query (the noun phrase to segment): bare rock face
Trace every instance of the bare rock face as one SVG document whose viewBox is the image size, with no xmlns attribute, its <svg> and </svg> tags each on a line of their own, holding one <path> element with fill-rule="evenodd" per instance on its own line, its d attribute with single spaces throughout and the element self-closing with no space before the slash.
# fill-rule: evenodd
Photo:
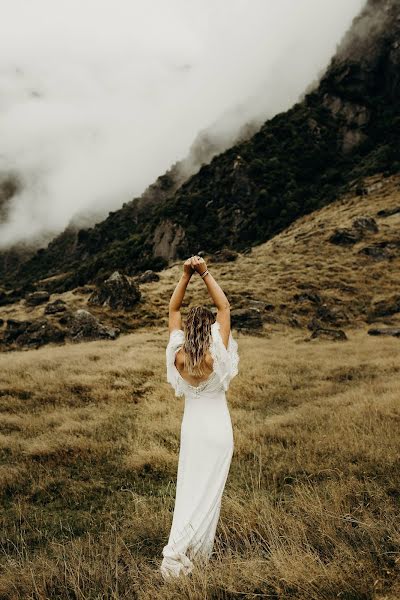
<svg viewBox="0 0 400 600">
<path fill-rule="evenodd" d="M 113 309 L 129 310 L 133 309 L 142 296 L 139 288 L 136 283 L 125 275 L 115 271 L 112 275 L 101 284 L 91 295 L 87 301 L 89 305 L 104 306 L 108 306 Z"/>
<path fill-rule="evenodd" d="M 45 290 L 39 290 L 41 291 L 36 291 L 29 294 L 25 297 L 25 301 L 27 305 L 34 306 L 47 302 L 49 300 L 50 296 L 49 292 Z"/>
<path fill-rule="evenodd" d="M 169 261 L 175 258 L 177 247 L 181 244 L 185 237 L 185 232 L 182 226 L 178 225 L 167 219 L 161 222 L 155 229 L 153 237 L 153 254 L 155 257 L 159 256 Z"/>
<path fill-rule="evenodd" d="M 67 331 L 66 336 L 73 341 L 104 339 L 116 339 L 121 331 L 117 328 L 112 328 L 101 324 L 97 318 L 88 311 L 83 309 L 79 309 L 63 318 L 59 321 L 67 326 Z"/>
</svg>

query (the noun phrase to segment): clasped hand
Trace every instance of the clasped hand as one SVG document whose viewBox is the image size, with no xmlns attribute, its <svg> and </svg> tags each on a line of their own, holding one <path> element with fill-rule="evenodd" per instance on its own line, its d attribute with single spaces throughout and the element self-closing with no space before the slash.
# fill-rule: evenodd
<svg viewBox="0 0 400 600">
<path fill-rule="evenodd" d="M 207 268 L 206 261 L 201 257 L 196 255 L 187 259 L 184 263 L 184 273 L 188 275 L 192 275 L 196 270 L 199 274 L 204 273 Z"/>
</svg>

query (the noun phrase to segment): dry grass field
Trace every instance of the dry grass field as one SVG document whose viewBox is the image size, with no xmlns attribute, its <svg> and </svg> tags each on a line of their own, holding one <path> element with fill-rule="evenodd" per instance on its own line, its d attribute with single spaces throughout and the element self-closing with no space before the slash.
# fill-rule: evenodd
<svg viewBox="0 0 400 600">
<path fill-rule="evenodd" d="M 359 329 L 349 333 L 348 342 L 304 342 L 304 335 L 289 329 L 263 337 L 236 334 L 241 358 L 240 371 L 227 394 L 234 428 L 235 450 L 223 502 L 214 555 L 207 570 L 164 584 L 157 570 L 171 525 L 183 400 L 175 398 L 165 379 L 164 365 L 165 329 L 129 334 L 114 342 L 90 342 L 0 355 L 0 396 L 2 523 L 0 598 L 14 599 L 187 598 L 193 599 L 292 598 L 321 600 L 330 598 L 394 600 L 399 597 L 400 426 L 398 338 L 371 338 Z"/>
<path fill-rule="evenodd" d="M 176 265 L 160 273 L 161 281 L 142 285 L 142 301 L 132 316 L 98 309 L 104 320 L 125 320 L 134 331 L 114 341 L 98 341 L 0 353 L 1 539 L 0 572 L 0 599 L 125 600 L 231 600 L 265 598 L 276 600 L 398 600 L 400 596 L 400 367 L 398 338 L 367 336 L 367 314 L 374 303 L 398 293 L 400 256 L 382 261 L 357 253 L 364 246 L 397 238 L 400 215 L 378 218 L 378 210 L 400 206 L 400 180 L 393 177 L 383 181 L 367 196 L 349 196 L 296 222 L 286 231 L 233 262 L 209 265 L 236 308 L 254 299 L 273 303 L 273 317 L 256 336 L 233 330 L 239 345 L 239 374 L 232 382 L 228 397 L 234 432 L 235 451 L 224 495 L 212 560 L 206 570 L 195 569 L 191 576 L 164 583 L 158 571 L 172 519 L 183 399 L 176 399 L 165 379 L 165 346 L 167 342 L 167 305 L 182 266 Z M 310 332 L 305 328 L 314 308 L 293 296 L 303 290 L 319 292 L 327 304 L 346 313 L 347 342 L 308 340 Z M 380 230 L 351 247 L 335 246 L 325 240 L 336 226 L 348 226 L 353 218 L 364 215 L 375 217 Z M 44 307 L 26 309 L 23 302 L 0 308 L 1 318 L 40 316 Z M 184 305 L 209 301 L 203 282 L 197 278 L 190 283 Z M 61 295 L 72 308 L 86 307 L 86 297 L 70 292 Z M 380 320 L 385 324 L 399 324 L 399 313 Z M 298 327 L 287 326 L 291 317 L 297 317 Z"/>
</svg>

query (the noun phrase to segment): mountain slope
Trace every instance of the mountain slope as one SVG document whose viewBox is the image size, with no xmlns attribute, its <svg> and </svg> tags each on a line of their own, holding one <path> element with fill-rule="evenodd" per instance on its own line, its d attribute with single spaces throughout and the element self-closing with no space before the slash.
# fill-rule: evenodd
<svg viewBox="0 0 400 600">
<path fill-rule="evenodd" d="M 240 254 L 236 261 L 222 264 L 209 262 L 210 268 L 228 296 L 233 309 L 255 307 L 261 310 L 266 331 L 283 326 L 313 327 L 315 321 L 323 326 L 347 330 L 377 323 L 400 326 L 400 296 L 398 288 L 398 278 L 400 271 L 400 175 L 387 177 L 375 176 L 364 180 L 362 190 L 350 191 L 335 202 L 299 219 L 272 239 L 252 249 L 250 253 Z M 148 310 L 159 313 L 161 322 L 167 323 L 169 299 L 183 266 L 179 264 L 160 272 L 160 282 L 141 285 Z M 377 232 L 364 230 L 356 243 L 342 245 L 328 241 L 338 229 L 351 227 L 354 221 L 365 217 L 376 220 Z M 185 305 L 203 302 L 209 304 L 210 300 L 203 282 L 196 278 L 188 288 Z"/>
<path fill-rule="evenodd" d="M 200 251 L 213 252 L 225 246 L 241 250 L 269 239 L 299 217 L 333 201 L 357 179 L 380 172 L 390 174 L 400 170 L 400 85 L 398 71 L 400 60 L 400 7 L 397 1 L 369 0 L 364 10 L 354 21 L 320 83 L 290 110 L 267 121 L 254 136 L 217 156 L 177 189 L 173 178 L 166 174 L 160 180 L 165 187 L 162 196 L 150 203 L 135 199 L 92 228 L 71 233 L 66 248 L 65 235 L 60 236 L 20 267 L 17 273 L 4 275 L 7 285 L 21 286 L 52 275 L 59 275 L 54 281 L 54 289 L 61 291 L 104 277 L 117 268 L 131 275 L 149 267 L 158 270 L 168 265 L 171 261 Z"/>
<path fill-rule="evenodd" d="M 235 261 L 220 263 L 207 256 L 208 267 L 229 297 L 233 316 L 237 309 L 245 309 L 251 317 L 251 311 L 259 312 L 264 327 L 256 331 L 260 335 L 294 326 L 304 333 L 304 328 L 314 329 L 318 326 L 348 332 L 358 328 L 364 329 L 372 324 L 400 326 L 400 296 L 398 288 L 398 275 L 400 271 L 400 175 L 388 177 L 374 176 L 363 181 L 362 185 L 329 205 L 301 218 L 270 240 L 245 253 L 240 253 Z M 160 281 L 139 284 L 142 297 L 132 311 L 127 312 L 87 305 L 88 294 L 77 290 L 52 294 L 51 301 L 62 298 L 70 309 L 88 309 L 104 323 L 127 332 L 143 327 L 168 325 L 168 302 L 182 270 L 182 261 L 160 272 Z M 0 308 L 0 319 L 30 320 L 43 317 L 43 305 L 30 307 L 23 300 Z M 183 313 L 190 304 L 211 303 L 204 282 L 196 275 L 188 286 L 183 306 Z M 363 229 L 354 243 L 340 244 L 329 241 L 336 232 L 354 228 L 353 222 L 371 224 L 375 220 L 376 227 Z M 48 316 L 57 324 L 58 315 Z M 5 323 L 0 329 L 0 336 L 6 327 Z"/>
</svg>

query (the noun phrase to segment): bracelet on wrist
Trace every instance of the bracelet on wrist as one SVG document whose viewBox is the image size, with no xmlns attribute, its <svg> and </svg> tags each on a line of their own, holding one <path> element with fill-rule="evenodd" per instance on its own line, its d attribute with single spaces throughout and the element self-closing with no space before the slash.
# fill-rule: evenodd
<svg viewBox="0 0 400 600">
<path fill-rule="evenodd" d="M 203 278 L 209 273 L 208 269 L 207 268 L 202 274 L 199 275 Z"/>
</svg>

